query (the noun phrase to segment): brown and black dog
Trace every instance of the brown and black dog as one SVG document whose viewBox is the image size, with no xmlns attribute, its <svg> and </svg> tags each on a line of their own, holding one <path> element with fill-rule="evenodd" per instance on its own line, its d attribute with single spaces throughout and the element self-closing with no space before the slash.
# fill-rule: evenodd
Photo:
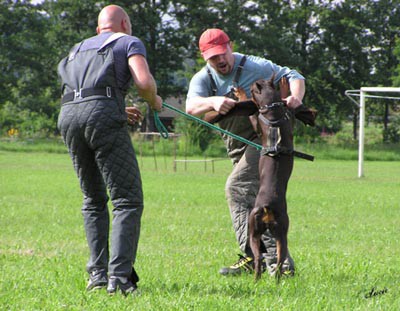
<svg viewBox="0 0 400 311">
<path fill-rule="evenodd" d="M 275 273 L 277 280 L 281 277 L 283 264 L 288 255 L 288 239 L 289 219 L 287 211 L 286 193 L 288 182 L 292 172 L 293 166 L 293 116 L 297 113 L 288 109 L 281 99 L 287 97 L 288 87 L 285 77 L 280 82 L 281 94 L 275 89 L 272 76 L 271 80 L 257 80 L 251 87 L 252 99 L 258 108 L 259 112 L 256 122 L 258 131 L 261 136 L 263 148 L 259 162 L 260 186 L 254 207 L 249 216 L 249 227 L 250 245 L 254 256 L 255 270 L 255 279 L 258 280 L 262 275 L 260 246 L 262 234 L 268 229 L 276 240 L 277 250 L 277 263 Z M 314 125 L 314 120 L 317 113 L 313 110 L 303 107 L 298 110 L 303 117 L 303 122 L 310 125 Z"/>
<path fill-rule="evenodd" d="M 248 115 L 255 130 L 261 136 L 263 148 L 259 163 L 260 185 L 255 205 L 249 216 L 249 226 L 250 246 L 254 256 L 256 281 L 261 277 L 261 256 L 260 247 L 262 235 L 268 228 L 276 240 L 277 248 L 277 264 L 275 274 L 278 280 L 282 274 L 283 263 L 288 255 L 287 237 L 289 225 L 289 218 L 287 212 L 286 194 L 287 186 L 293 167 L 293 116 L 307 125 L 315 126 L 316 111 L 302 105 L 291 112 L 281 100 L 289 95 L 289 86 L 285 76 L 279 81 L 280 93 L 274 88 L 274 76 L 269 81 L 262 79 L 254 82 L 251 87 L 252 100 L 247 99 L 245 91 L 240 87 L 235 89 L 235 95 L 238 99 L 237 105 L 226 115 L 220 115 L 217 111 L 208 112 L 204 118 L 207 122 L 214 123 L 230 115 Z"/>
<path fill-rule="evenodd" d="M 259 164 L 260 182 L 260 186 L 254 207 L 249 216 L 249 225 L 250 245 L 254 256 L 255 270 L 255 277 L 257 281 L 261 276 L 261 254 L 260 250 L 261 236 L 268 228 L 276 240 L 277 250 L 277 262 L 275 275 L 278 279 L 282 272 L 283 263 L 288 255 L 287 237 L 289 225 L 289 218 L 287 213 L 286 194 L 287 186 L 293 167 L 293 149 L 292 122 L 289 114 L 281 99 L 280 93 L 275 90 L 272 78 L 270 81 L 262 80 L 256 81 L 251 87 L 251 91 L 253 99 L 259 109 L 258 122 L 258 130 L 261 134 L 262 141 L 262 145 L 265 151 L 260 158 Z"/>
</svg>

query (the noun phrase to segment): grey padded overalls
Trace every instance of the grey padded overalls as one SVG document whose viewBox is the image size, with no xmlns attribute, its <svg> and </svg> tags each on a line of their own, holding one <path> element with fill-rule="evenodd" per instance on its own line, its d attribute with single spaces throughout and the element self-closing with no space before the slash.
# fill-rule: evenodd
<svg viewBox="0 0 400 311">
<path fill-rule="evenodd" d="M 58 72 L 62 81 L 62 93 L 64 97 L 58 121 L 58 127 L 71 156 L 75 170 L 78 175 L 83 196 L 83 204 L 82 211 L 87 240 L 90 251 L 90 258 L 87 264 L 87 272 L 103 269 L 111 275 L 130 277 L 136 256 L 143 205 L 143 198 L 141 178 L 136 157 L 127 128 L 124 97 L 117 86 L 112 49 L 108 46 L 97 49 L 79 51 L 81 44 L 75 46 L 69 56 L 59 63 Z M 109 230 L 110 222 L 107 204 L 108 200 L 107 189 L 114 207 L 112 211 L 111 250 L 109 255 Z"/>
</svg>

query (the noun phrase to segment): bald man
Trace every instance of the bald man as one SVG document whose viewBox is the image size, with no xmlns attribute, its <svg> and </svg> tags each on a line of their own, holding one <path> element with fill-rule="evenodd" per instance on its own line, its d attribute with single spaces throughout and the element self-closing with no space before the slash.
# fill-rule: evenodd
<svg viewBox="0 0 400 311">
<path fill-rule="evenodd" d="M 107 287 L 108 294 L 113 294 L 120 290 L 125 296 L 137 290 L 138 277 L 133 267 L 136 256 L 140 230 L 140 225 L 143 208 L 143 199 L 141 177 L 136 157 L 127 127 L 127 123 L 133 123 L 142 118 L 139 109 L 125 106 L 125 96 L 133 81 L 141 97 L 146 100 L 153 110 L 160 111 L 162 106 L 162 100 L 157 94 L 157 87 L 146 60 L 146 51 L 142 41 L 132 35 L 131 24 L 128 14 L 120 7 L 112 4 L 102 9 L 98 18 L 97 35 L 82 41 L 74 46 L 67 57 L 58 64 L 58 72 L 62 82 L 62 104 L 58 122 L 58 127 L 67 146 L 80 182 L 83 198 L 82 212 L 90 256 L 86 267 L 89 274 L 87 291 Z M 112 216 L 112 229 L 109 235 L 110 219 L 107 204 L 109 196 L 113 205 Z"/>
</svg>

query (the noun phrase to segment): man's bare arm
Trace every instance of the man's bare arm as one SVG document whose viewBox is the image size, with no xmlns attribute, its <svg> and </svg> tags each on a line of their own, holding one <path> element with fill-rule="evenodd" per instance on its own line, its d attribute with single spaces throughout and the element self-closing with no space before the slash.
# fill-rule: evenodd
<svg viewBox="0 0 400 311">
<path fill-rule="evenodd" d="M 148 102 L 151 108 L 157 111 L 161 111 L 162 105 L 162 101 L 161 97 L 157 95 L 157 87 L 154 79 L 150 71 L 146 60 L 144 56 L 138 54 L 130 57 L 128 61 L 130 70 L 139 94 L 142 98 Z"/>
</svg>

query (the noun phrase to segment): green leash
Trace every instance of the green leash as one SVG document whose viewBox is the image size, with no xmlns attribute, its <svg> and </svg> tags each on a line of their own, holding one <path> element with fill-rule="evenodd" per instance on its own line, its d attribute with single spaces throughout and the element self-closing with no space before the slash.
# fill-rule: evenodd
<svg viewBox="0 0 400 311">
<path fill-rule="evenodd" d="M 174 107 L 169 105 L 164 102 L 162 107 L 167 107 L 167 108 L 176 112 L 188 118 L 208 127 L 214 130 L 218 131 L 234 138 L 242 142 L 252 146 L 259 150 L 262 150 L 262 146 L 230 132 L 220 128 L 199 118 L 192 115 L 186 113 Z M 161 135 L 165 138 L 168 138 L 168 133 L 165 128 L 162 124 L 158 116 L 157 112 L 155 112 L 154 116 L 157 129 L 159 130 Z M 165 137 L 163 134 L 160 130 L 161 126 L 164 127 L 165 130 L 167 134 Z M 157 124 L 161 124 L 160 129 Z"/>
<path fill-rule="evenodd" d="M 178 109 L 163 102 L 163 107 L 166 107 L 171 110 L 190 119 L 195 121 L 212 129 L 218 131 L 253 147 L 259 150 L 263 150 L 263 147 L 260 145 L 235 134 L 220 128 L 199 118 L 192 115 L 186 113 Z M 167 130 L 160 120 L 157 112 L 155 110 L 154 115 L 155 123 L 156 127 L 160 133 L 163 138 L 168 138 L 168 132 Z M 293 151 L 293 155 L 304 159 L 310 161 L 314 161 L 314 156 L 310 155 L 294 150 Z"/>
<path fill-rule="evenodd" d="M 169 136 L 168 131 L 163 124 L 160 119 L 157 111 L 154 111 L 154 115 L 155 125 L 161 136 L 165 139 L 167 139 Z"/>
</svg>

